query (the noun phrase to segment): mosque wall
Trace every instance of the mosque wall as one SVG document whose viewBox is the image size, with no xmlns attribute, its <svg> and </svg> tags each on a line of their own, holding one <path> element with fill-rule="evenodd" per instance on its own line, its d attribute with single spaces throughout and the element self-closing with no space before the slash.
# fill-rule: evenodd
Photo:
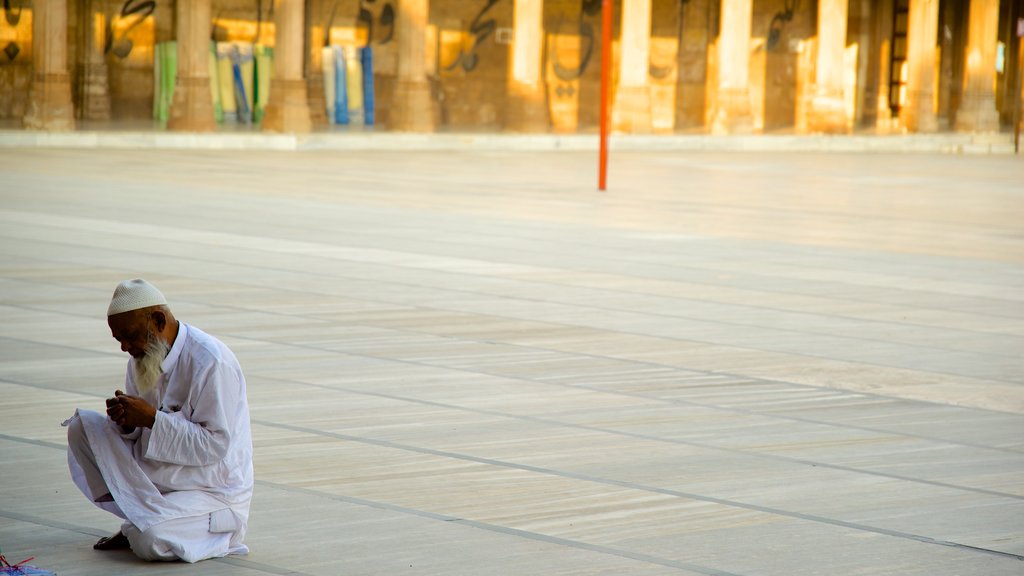
<svg viewBox="0 0 1024 576">
<path fill-rule="evenodd" d="M 0 119 L 21 118 L 25 114 L 28 104 L 28 93 L 32 75 L 32 10 L 26 8 L 27 2 L 20 3 L 15 0 L 4 1 L 3 18 L 0 18 Z"/>
</svg>

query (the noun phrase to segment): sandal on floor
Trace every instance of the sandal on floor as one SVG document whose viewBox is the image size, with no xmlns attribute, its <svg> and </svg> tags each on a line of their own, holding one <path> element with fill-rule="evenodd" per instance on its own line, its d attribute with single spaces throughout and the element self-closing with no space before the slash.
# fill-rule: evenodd
<svg viewBox="0 0 1024 576">
<path fill-rule="evenodd" d="M 92 547 L 97 550 L 118 550 L 129 549 L 130 545 L 128 539 L 121 531 L 111 536 L 102 538 Z"/>
</svg>

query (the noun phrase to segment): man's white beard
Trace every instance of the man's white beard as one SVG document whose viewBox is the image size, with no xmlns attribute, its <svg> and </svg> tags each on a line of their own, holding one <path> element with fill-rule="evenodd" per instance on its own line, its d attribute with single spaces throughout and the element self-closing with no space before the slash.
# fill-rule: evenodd
<svg viewBox="0 0 1024 576">
<path fill-rule="evenodd" d="M 134 369 L 135 382 L 139 391 L 143 396 L 147 396 L 154 390 L 159 379 L 162 374 L 162 363 L 169 351 L 169 346 L 162 339 L 151 333 L 144 349 L 144 355 L 140 358 L 135 358 Z"/>
</svg>

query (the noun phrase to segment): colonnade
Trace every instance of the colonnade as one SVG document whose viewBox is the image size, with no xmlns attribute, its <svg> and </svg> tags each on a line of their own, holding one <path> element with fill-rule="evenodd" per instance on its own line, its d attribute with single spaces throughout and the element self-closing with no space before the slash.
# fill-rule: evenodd
<svg viewBox="0 0 1024 576">
<path fill-rule="evenodd" d="M 753 130 L 750 69 L 752 0 L 720 0 L 718 37 L 714 44 L 715 66 L 707 129 L 716 134 L 748 133 Z M 34 0 L 32 90 L 24 127 L 42 130 L 72 130 L 75 126 L 66 48 L 67 0 Z M 216 129 L 211 101 L 208 62 L 211 0 L 176 0 L 177 76 L 168 129 L 201 133 Z M 396 0 L 395 37 L 397 44 L 397 72 L 390 102 L 389 129 L 403 131 L 433 131 L 437 123 L 425 59 L 430 0 Z M 275 0 L 276 33 L 274 75 L 262 129 L 279 132 L 308 132 L 311 128 L 309 100 L 304 68 L 305 0 Z M 548 125 L 542 64 L 544 47 L 543 0 L 512 0 L 514 18 L 508 82 L 508 129 L 528 132 L 545 131 Z M 642 133 L 651 131 L 651 105 L 649 72 L 652 0 L 621 0 L 616 96 L 613 107 L 613 127 L 623 132 Z M 807 128 L 812 132 L 845 133 L 852 128 L 843 102 L 843 79 L 849 0 L 818 0 L 816 53 L 812 86 L 807 92 Z M 956 119 L 956 130 L 991 131 L 1000 128 L 994 93 L 999 0 L 970 0 L 963 97 Z M 900 111 L 900 121 L 911 132 L 931 132 L 937 129 L 935 105 L 935 48 L 937 39 L 939 0 L 909 0 L 906 100 Z"/>
</svg>

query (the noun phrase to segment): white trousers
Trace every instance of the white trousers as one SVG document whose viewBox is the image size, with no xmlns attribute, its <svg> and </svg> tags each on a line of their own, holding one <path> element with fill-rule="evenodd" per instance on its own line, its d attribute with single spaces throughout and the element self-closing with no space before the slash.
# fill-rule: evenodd
<svg viewBox="0 0 1024 576">
<path fill-rule="evenodd" d="M 248 549 L 238 541 L 241 535 L 234 516 L 229 509 L 193 515 L 174 504 L 174 493 L 162 494 L 145 475 L 132 456 L 131 443 L 122 437 L 104 414 L 88 410 L 79 410 L 68 422 L 68 458 L 72 479 L 87 498 L 97 506 L 125 520 L 121 528 L 135 554 L 144 560 L 181 560 L 193 562 L 234 553 L 247 553 Z"/>
</svg>

